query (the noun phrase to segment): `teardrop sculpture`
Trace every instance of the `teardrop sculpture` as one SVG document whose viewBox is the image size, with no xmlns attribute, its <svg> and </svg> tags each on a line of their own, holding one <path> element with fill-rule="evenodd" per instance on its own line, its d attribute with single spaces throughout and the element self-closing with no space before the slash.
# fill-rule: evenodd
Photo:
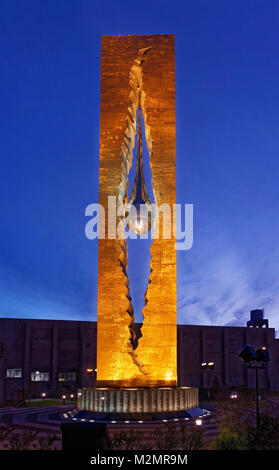
<svg viewBox="0 0 279 470">
<path fill-rule="evenodd" d="M 141 94 L 139 89 L 138 94 L 139 94 L 138 105 L 138 127 L 137 150 L 136 173 L 133 187 L 126 209 L 125 217 L 129 230 L 139 235 L 143 235 L 147 233 L 151 230 L 154 220 L 154 212 L 153 207 L 150 201 L 145 183 L 143 168 L 142 134 L 141 123 Z"/>
</svg>

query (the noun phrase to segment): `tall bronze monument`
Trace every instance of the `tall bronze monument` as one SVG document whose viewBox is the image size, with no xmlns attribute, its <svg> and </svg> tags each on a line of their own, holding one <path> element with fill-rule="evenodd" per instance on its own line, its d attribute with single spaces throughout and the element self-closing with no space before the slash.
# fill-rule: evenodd
<svg viewBox="0 0 279 470">
<path fill-rule="evenodd" d="M 131 167 L 137 127 L 137 118 L 136 114 L 140 91 L 141 97 L 141 105 L 145 123 L 147 145 L 150 156 L 153 189 L 156 206 L 166 203 L 172 205 L 176 202 L 175 176 L 175 55 L 173 35 L 151 35 L 149 36 L 102 36 L 101 64 L 100 164 L 99 201 L 107 210 L 108 196 L 115 196 L 119 205 L 124 203 L 128 190 L 128 174 Z M 145 386 L 176 385 L 177 377 L 177 362 L 176 263 L 175 238 L 165 240 L 161 237 L 153 241 L 151 251 L 151 271 L 146 296 L 146 305 L 143 311 L 144 321 L 138 347 L 134 351 L 131 342 L 133 320 L 128 281 L 126 270 L 128 263 L 126 240 L 119 239 L 111 240 L 99 240 L 97 359 L 97 383 L 101 386 Z M 158 215 L 154 224 L 160 223 Z"/>
<path fill-rule="evenodd" d="M 177 388 L 177 317 L 175 223 L 175 216 L 172 209 L 176 201 L 175 92 L 175 52 L 173 35 L 162 34 L 138 36 L 102 36 L 101 53 L 100 163 L 99 202 L 105 209 L 105 227 L 99 226 L 99 230 L 105 229 L 105 238 L 99 239 L 98 278 L 97 359 L 97 387 L 93 389 L 83 389 L 79 408 L 95 411 L 159 411 L 188 409 L 198 405 L 197 389 Z M 134 319 L 127 274 L 128 259 L 127 246 L 124 234 L 124 216 L 121 207 L 129 202 L 128 174 L 131 168 L 137 133 L 141 133 L 140 118 L 141 112 L 144 119 L 146 143 L 149 154 L 155 207 L 154 227 L 158 237 L 153 240 L 151 247 L 150 273 L 143 312 L 143 324 L 137 348 L 134 343 Z M 137 174 L 141 180 L 140 189 L 134 191 L 134 197 L 150 206 L 141 170 L 141 151 L 138 134 L 137 145 Z M 115 197 L 118 213 L 116 229 L 108 223 L 109 199 Z M 167 221 L 171 230 L 169 238 L 163 236 L 163 215 L 159 208 L 167 204 L 172 208 Z"/>
</svg>

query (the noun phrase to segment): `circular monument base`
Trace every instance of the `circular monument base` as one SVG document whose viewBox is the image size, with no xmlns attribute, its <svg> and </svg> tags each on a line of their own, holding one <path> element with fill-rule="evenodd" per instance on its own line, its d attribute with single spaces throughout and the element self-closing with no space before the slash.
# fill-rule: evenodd
<svg viewBox="0 0 279 470">
<path fill-rule="evenodd" d="M 97 413 L 152 413 L 175 412 L 189 410 L 194 408 L 198 408 L 199 404 L 198 395 L 198 389 L 188 387 L 166 388 L 158 388 L 142 389 L 138 388 L 128 389 L 88 388 L 83 388 L 78 391 L 78 401 L 77 406 L 78 410 L 85 410 Z"/>
</svg>

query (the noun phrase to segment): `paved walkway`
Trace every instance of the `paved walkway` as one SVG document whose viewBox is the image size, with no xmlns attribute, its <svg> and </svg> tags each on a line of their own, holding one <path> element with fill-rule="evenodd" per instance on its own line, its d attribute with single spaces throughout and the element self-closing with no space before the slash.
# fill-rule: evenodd
<svg viewBox="0 0 279 470">
<path fill-rule="evenodd" d="M 61 435 L 60 426 L 61 422 L 69 420 L 71 416 L 71 412 L 75 409 L 75 405 L 62 405 L 60 406 L 43 407 L 13 408 L 0 408 L 0 428 L 4 429 L 8 429 L 13 426 L 12 434 L 15 432 L 21 434 L 27 428 L 33 432 L 37 432 L 37 437 L 46 437 L 55 434 L 58 438 L 54 448 L 61 449 Z M 210 414 L 202 416 L 203 441 L 207 442 L 215 439 L 218 433 L 218 423 L 214 417 L 214 408 L 206 403 L 203 403 L 201 407 L 207 410 L 211 407 Z M 109 424 L 108 427 L 109 433 L 119 432 L 119 430 L 123 430 L 123 423 L 120 427 L 119 424 Z M 189 425 L 196 425 L 194 420 L 188 421 Z"/>
<path fill-rule="evenodd" d="M 60 424 L 63 420 L 67 419 L 68 414 L 75 408 L 75 405 L 60 405 L 62 406 L 38 407 L 14 408 L 0 408 L 0 425 L 2 424 L 11 426 L 12 425 L 31 425 L 37 424 L 41 426 L 55 427 L 58 428 Z"/>
</svg>

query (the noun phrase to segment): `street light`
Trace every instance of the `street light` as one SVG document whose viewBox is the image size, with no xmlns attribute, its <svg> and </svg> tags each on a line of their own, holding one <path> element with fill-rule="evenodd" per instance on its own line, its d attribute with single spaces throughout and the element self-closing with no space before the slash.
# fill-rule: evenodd
<svg viewBox="0 0 279 470">
<path fill-rule="evenodd" d="M 258 428 L 260 423 L 259 400 L 259 393 L 258 370 L 261 369 L 265 369 L 264 363 L 266 363 L 270 360 L 269 353 L 266 346 L 260 348 L 255 351 L 253 347 L 249 344 L 245 344 L 240 351 L 239 356 L 244 363 L 248 363 L 247 368 L 251 369 L 255 369 L 256 375 L 256 420 L 257 426 Z"/>
<path fill-rule="evenodd" d="M 63 395 L 62 397 L 63 401 L 63 405 L 65 405 L 66 395 Z"/>
<path fill-rule="evenodd" d="M 257 353 L 251 345 L 247 344 L 245 344 L 242 348 L 239 354 L 240 359 L 244 361 L 245 363 L 247 362 L 256 361 L 258 357 L 257 354 Z"/>
<path fill-rule="evenodd" d="M 42 393 L 42 397 L 44 401 L 46 397 L 46 393 Z"/>
<path fill-rule="evenodd" d="M 207 369 L 211 369 L 211 370 L 215 368 L 215 363 L 213 362 L 202 362 L 201 365 L 202 369 L 207 370 Z"/>
<path fill-rule="evenodd" d="M 210 371 L 214 369 L 215 368 L 215 364 L 212 360 L 211 362 L 202 362 L 201 365 L 202 370 L 205 370 Z M 209 372 L 207 375 L 207 382 L 208 390 L 207 394 L 208 396 L 208 400 L 209 402 L 210 395 L 209 386 L 210 388 L 209 377 Z"/>
<path fill-rule="evenodd" d="M 98 369 L 88 368 L 87 367 L 86 372 L 87 376 L 92 379 L 92 388 L 94 385 L 94 380 L 96 376 L 97 370 Z"/>
<path fill-rule="evenodd" d="M 268 362 L 269 360 L 269 353 L 266 347 L 264 345 L 263 347 L 259 349 L 256 351 L 257 355 L 257 362 Z"/>
<path fill-rule="evenodd" d="M 236 391 L 231 391 L 230 397 L 231 399 L 231 419 L 233 423 L 233 414 L 235 407 L 234 408 L 234 403 L 236 403 L 237 398 L 238 400 L 238 395 Z"/>
</svg>

